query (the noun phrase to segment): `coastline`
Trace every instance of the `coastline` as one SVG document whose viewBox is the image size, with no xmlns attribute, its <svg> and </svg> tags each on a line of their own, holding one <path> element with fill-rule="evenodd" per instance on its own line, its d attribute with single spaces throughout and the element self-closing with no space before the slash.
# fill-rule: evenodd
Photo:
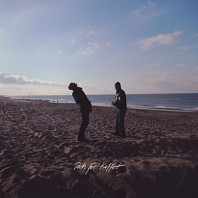
<svg viewBox="0 0 198 198">
<path fill-rule="evenodd" d="M 184 94 L 128 94 L 127 96 L 127 100 L 128 108 L 139 109 L 154 110 L 175 111 L 196 112 L 198 112 L 198 94 L 195 94 L 188 93 Z M 75 103 L 71 95 L 34 95 L 30 96 L 14 96 L 11 98 L 20 99 L 28 99 L 33 100 L 35 99 L 48 100 L 53 103 Z M 114 99 L 114 95 L 88 95 L 88 97 L 91 102 L 93 106 L 100 106 L 111 107 L 111 103 Z"/>
<path fill-rule="evenodd" d="M 81 123 L 81 115 L 77 105 L 73 104 L 57 103 L 50 103 L 49 101 L 35 100 L 22 100 L 0 97 L 0 105 L 1 109 L 0 116 L 0 137 L 1 141 L 0 164 L 0 197 L 12 198 L 45 197 L 70 197 L 74 198 L 83 197 L 124 197 L 128 198 L 135 197 L 168 197 L 181 198 L 189 196 L 196 198 L 198 191 L 198 157 L 197 153 L 198 149 L 198 112 L 153 111 L 153 110 L 132 109 L 128 108 L 125 121 L 126 131 L 127 138 L 116 137 L 112 135 L 115 129 L 116 109 L 112 107 L 102 107 L 94 106 L 90 118 L 90 123 L 87 129 L 86 135 L 90 142 L 77 142 L 77 136 L 78 130 Z M 79 162 L 81 166 L 75 169 L 75 163 Z"/>
</svg>

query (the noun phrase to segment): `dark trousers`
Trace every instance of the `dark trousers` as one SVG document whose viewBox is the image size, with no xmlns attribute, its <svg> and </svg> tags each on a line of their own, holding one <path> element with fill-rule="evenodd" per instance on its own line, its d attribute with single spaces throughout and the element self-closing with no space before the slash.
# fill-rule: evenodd
<svg viewBox="0 0 198 198">
<path fill-rule="evenodd" d="M 85 131 L 89 123 L 89 115 L 90 111 L 89 111 L 85 109 L 86 110 L 81 110 L 82 118 L 82 123 L 79 131 L 78 138 L 84 138 Z"/>
<path fill-rule="evenodd" d="M 128 109 L 118 109 L 117 112 L 116 127 L 116 133 L 118 134 L 125 135 L 124 121 L 126 113 L 126 110 Z"/>
</svg>

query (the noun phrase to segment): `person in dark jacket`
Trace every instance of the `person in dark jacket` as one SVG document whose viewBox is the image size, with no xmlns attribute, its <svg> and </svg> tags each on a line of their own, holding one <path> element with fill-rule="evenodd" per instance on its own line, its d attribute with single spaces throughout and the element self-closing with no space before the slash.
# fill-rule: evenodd
<svg viewBox="0 0 198 198">
<path fill-rule="evenodd" d="M 115 82 L 116 96 L 116 100 L 111 104 L 114 105 L 116 108 L 117 106 L 117 111 L 116 128 L 116 133 L 115 131 L 114 135 L 118 135 L 124 137 L 126 136 L 125 131 L 124 125 L 124 121 L 127 109 L 126 95 L 124 91 L 121 89 L 121 85 L 118 81 L 116 84 Z"/>
<path fill-rule="evenodd" d="M 71 90 L 73 90 L 73 91 L 72 95 L 77 105 L 78 104 L 80 106 L 80 110 L 82 115 L 82 123 L 80 129 L 79 128 L 78 139 L 80 141 L 86 141 L 85 136 L 84 138 L 85 132 L 85 131 L 89 123 L 89 114 L 92 110 L 92 106 L 90 101 L 89 101 L 87 97 L 80 86 L 79 88 L 76 83 L 69 83 L 71 84 L 67 87 Z"/>
</svg>

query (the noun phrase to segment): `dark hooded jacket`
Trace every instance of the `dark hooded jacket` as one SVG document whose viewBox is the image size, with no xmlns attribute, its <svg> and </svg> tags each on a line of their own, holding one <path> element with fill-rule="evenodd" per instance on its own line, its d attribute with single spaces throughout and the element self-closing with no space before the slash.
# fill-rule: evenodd
<svg viewBox="0 0 198 198">
<path fill-rule="evenodd" d="M 74 90 L 73 91 L 72 95 L 74 98 L 77 105 L 78 103 L 81 109 L 81 111 L 86 111 L 91 112 L 91 103 L 88 99 L 84 92 L 83 92 L 82 88 L 78 87 Z"/>
</svg>

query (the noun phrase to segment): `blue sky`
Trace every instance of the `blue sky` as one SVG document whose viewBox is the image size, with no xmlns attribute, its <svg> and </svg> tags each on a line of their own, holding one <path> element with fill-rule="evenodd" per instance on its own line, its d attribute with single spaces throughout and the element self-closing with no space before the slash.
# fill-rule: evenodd
<svg viewBox="0 0 198 198">
<path fill-rule="evenodd" d="M 158 0 L 154 1 L 138 0 L 36 0 L 0 0 L 0 95 L 53 94 L 71 94 L 67 87 L 70 82 L 75 82 L 84 89 L 87 94 L 113 94 L 115 82 L 120 81 L 124 90 L 129 94 L 150 93 L 198 93 L 198 0 Z"/>
</svg>

